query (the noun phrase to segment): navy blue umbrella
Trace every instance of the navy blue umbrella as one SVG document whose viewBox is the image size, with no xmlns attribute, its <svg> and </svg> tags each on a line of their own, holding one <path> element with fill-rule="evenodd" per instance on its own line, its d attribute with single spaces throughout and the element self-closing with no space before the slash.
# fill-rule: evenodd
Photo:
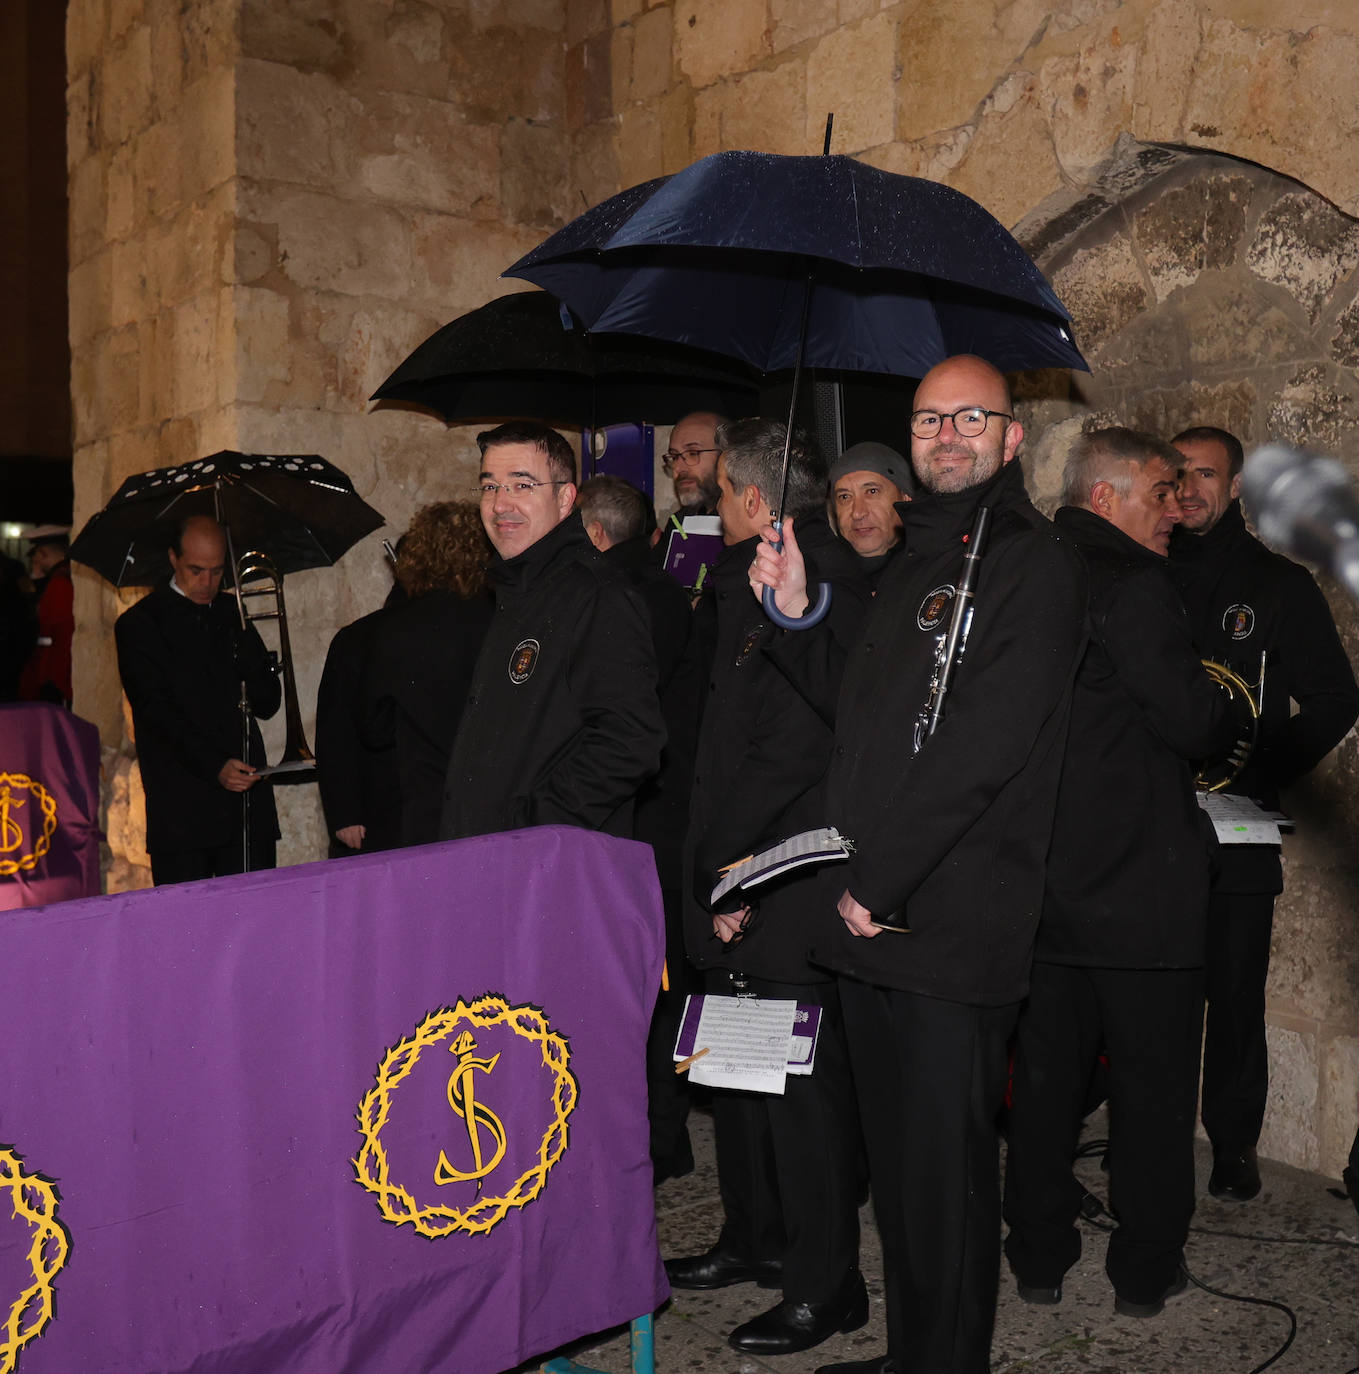
<svg viewBox="0 0 1359 1374">
<path fill-rule="evenodd" d="M 843 156 L 790 156 L 731 150 L 702 159 L 679 173 L 624 190 L 577 218 L 509 268 L 505 275 L 529 280 L 558 296 L 592 331 L 641 334 L 735 356 L 766 372 L 796 366 L 804 298 L 811 280 L 803 361 L 810 366 L 917 377 L 952 353 L 976 353 L 1006 371 L 1045 367 L 1089 369 L 1072 339 L 1069 314 L 1026 252 L 997 220 L 969 197 L 936 182 L 888 173 Z"/>
</svg>

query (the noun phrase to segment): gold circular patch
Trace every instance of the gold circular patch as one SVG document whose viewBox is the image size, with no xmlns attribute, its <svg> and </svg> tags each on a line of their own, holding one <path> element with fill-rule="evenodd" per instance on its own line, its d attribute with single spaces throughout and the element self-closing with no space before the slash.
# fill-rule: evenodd
<svg viewBox="0 0 1359 1374">
<path fill-rule="evenodd" d="M 60 1199 L 54 1183 L 38 1174 L 24 1171 L 21 1157 L 11 1149 L 0 1147 L 0 1196 L 7 1192 L 14 1219 L 27 1222 L 35 1229 L 27 1252 L 33 1280 L 9 1305 L 8 1318 L 0 1330 L 0 1374 L 13 1372 L 21 1349 L 40 1335 L 54 1314 L 53 1282 L 67 1261 L 70 1249 L 69 1233 L 57 1216 Z"/>
<path fill-rule="evenodd" d="M 541 1193 L 551 1168 L 567 1150 L 567 1121 L 576 1104 L 580 1085 L 570 1070 L 570 1046 L 565 1037 L 551 1030 L 543 1010 L 529 1005 L 511 1006 L 504 997 L 490 993 L 469 1004 L 460 999 L 454 1009 L 442 1008 L 424 1017 L 413 1034 L 387 1050 L 379 1066 L 376 1081 L 361 1102 L 356 1116 L 364 1144 L 353 1162 L 357 1183 L 376 1196 L 383 1219 L 394 1225 L 411 1225 L 420 1234 L 432 1239 L 456 1233 L 485 1234 L 505 1219 L 512 1209 L 523 1208 Z M 553 1073 L 552 1120 L 533 1153 L 534 1162 L 500 1195 L 481 1194 L 467 1207 L 423 1203 L 390 1178 L 390 1164 L 380 1136 L 390 1117 L 394 1092 L 413 1071 L 423 1052 L 456 1034 L 455 1051 L 459 1042 L 475 1046 L 470 1029 L 503 1026 L 540 1048 L 543 1066 Z M 454 1080 L 487 1062 L 468 1063 L 470 1050 L 460 1059 Z M 474 1149 L 480 1159 L 475 1108 L 467 1109 Z M 489 1165 L 478 1174 L 463 1173 L 456 1177 L 479 1179 L 489 1173 Z M 500 1125 L 494 1114 L 482 1109 L 482 1118 Z M 451 1102 L 460 1094 L 450 1079 Z M 440 1169 L 449 1170 L 447 1159 L 440 1154 Z"/>
<path fill-rule="evenodd" d="M 55 798 L 38 781 L 23 773 L 0 773 L 0 876 L 11 877 L 22 871 L 31 871 L 49 850 L 52 838 L 57 828 L 57 804 Z M 22 809 L 32 805 L 34 809 L 32 815 L 42 814 L 41 833 L 34 836 L 35 824 L 25 825 Z M 28 796 L 18 796 L 18 792 L 28 792 Z"/>
</svg>

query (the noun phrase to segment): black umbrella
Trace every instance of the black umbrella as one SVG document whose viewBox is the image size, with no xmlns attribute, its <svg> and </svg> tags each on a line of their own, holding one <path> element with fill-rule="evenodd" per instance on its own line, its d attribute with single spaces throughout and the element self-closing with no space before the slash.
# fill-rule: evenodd
<svg viewBox="0 0 1359 1374">
<path fill-rule="evenodd" d="M 154 584 L 168 575 L 167 551 L 180 520 L 197 513 L 212 516 L 228 529 L 235 552 L 255 550 L 268 556 L 280 575 L 333 564 L 359 539 L 383 525 L 383 517 L 358 497 L 348 476 L 317 455 L 257 455 L 225 451 L 184 464 L 154 470 L 127 478 L 105 507 L 90 519 L 70 548 L 70 558 L 91 567 L 117 586 Z"/>
<path fill-rule="evenodd" d="M 440 328 L 414 350 L 374 393 L 372 400 L 402 400 L 434 410 L 447 421 L 517 416 L 595 428 L 619 422 L 644 421 L 669 424 L 696 409 L 743 415 L 758 407 L 758 384 L 752 370 L 728 357 L 635 337 L 586 335 L 556 299 L 543 292 L 520 293 L 498 298 Z"/>
<path fill-rule="evenodd" d="M 1004 371 L 1052 366 L 1089 370 L 1071 338 L 1070 316 L 1026 252 L 996 219 L 964 194 L 932 181 L 889 173 L 842 156 L 792 156 L 734 150 L 705 157 L 681 172 L 622 191 L 580 216 L 510 267 L 505 275 L 530 280 L 558 297 L 593 331 L 644 334 L 738 357 L 764 372 L 793 367 L 798 361 L 799 323 L 809 275 L 812 282 L 803 359 L 808 366 L 919 376 L 951 353 L 977 353 Z"/>
</svg>

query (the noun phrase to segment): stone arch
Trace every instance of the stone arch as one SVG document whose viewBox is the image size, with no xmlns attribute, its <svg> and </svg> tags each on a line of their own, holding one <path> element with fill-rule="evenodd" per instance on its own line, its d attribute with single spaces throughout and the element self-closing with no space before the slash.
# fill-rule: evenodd
<svg viewBox="0 0 1359 1374">
<path fill-rule="evenodd" d="M 1034 434 L 1057 425 L 1035 448 L 1036 485 L 1044 500 L 1056 496 L 1056 471 L 1071 433 L 1096 417 L 1168 435 L 1192 423 L 1215 423 L 1238 433 L 1248 446 L 1274 438 L 1335 453 L 1359 465 L 1359 223 L 1311 189 L 1268 168 L 1221 154 L 1123 141 L 1112 154 L 1091 190 L 1078 199 L 1052 197 L 1023 220 L 1017 231 L 1070 310 L 1092 374 L 1076 376 L 1057 400 L 1050 378 L 1023 384 Z"/>
<path fill-rule="evenodd" d="M 1025 218 L 1017 230 L 1073 315 L 1077 339 L 1093 369 L 1091 375 L 1044 374 L 1020 380 L 1016 404 L 1031 434 L 1027 464 L 1034 493 L 1049 508 L 1056 503 L 1062 464 L 1073 435 L 1092 424 L 1123 423 L 1167 437 L 1195 422 L 1222 425 L 1251 446 L 1273 438 L 1330 452 L 1359 472 L 1359 222 L 1304 184 L 1253 163 L 1218 153 L 1137 143 L 1124 139 L 1087 195 L 1050 200 Z M 1269 1028 L 1273 1081 L 1261 1152 L 1306 1167 L 1338 1172 L 1355 1130 L 1354 1078 L 1359 1061 L 1359 957 L 1352 936 L 1359 886 L 1351 839 L 1359 826 L 1359 740 L 1352 731 L 1337 751 L 1285 798 L 1300 827 L 1285 843 L 1286 891 L 1277 906 L 1269 994 Z M 1359 611 L 1329 578 L 1319 578 L 1354 661 L 1359 661 Z"/>
</svg>

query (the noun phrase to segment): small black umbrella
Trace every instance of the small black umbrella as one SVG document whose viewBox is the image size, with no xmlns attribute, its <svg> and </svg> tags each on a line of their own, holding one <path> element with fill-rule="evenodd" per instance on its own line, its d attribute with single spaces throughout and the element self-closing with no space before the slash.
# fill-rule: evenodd
<svg viewBox="0 0 1359 1374">
<path fill-rule="evenodd" d="M 213 516 L 228 529 L 235 552 L 255 550 L 268 555 L 280 575 L 333 564 L 357 541 L 383 524 L 383 517 L 357 495 L 348 476 L 317 455 L 256 455 L 224 450 L 205 458 L 128 477 L 103 509 L 89 520 L 70 548 L 70 558 L 91 567 L 117 586 L 153 585 L 168 574 L 166 554 L 178 522 L 196 513 Z"/>
<path fill-rule="evenodd" d="M 793 156 L 731 150 L 704 158 L 678 173 L 625 190 L 579 216 L 509 268 L 505 275 L 530 280 L 560 298 L 593 331 L 638 334 L 728 353 L 766 372 L 796 366 L 801 333 L 807 366 L 918 376 L 951 353 L 976 352 L 1004 371 L 1044 367 L 1088 368 L 1072 340 L 1069 315 L 1027 253 L 998 221 L 969 197 L 937 182 L 889 173 L 843 156 Z M 805 332 L 799 323 L 809 278 L 812 283 Z"/>
<path fill-rule="evenodd" d="M 542 291 L 505 295 L 445 325 L 419 345 L 381 385 L 371 399 L 407 401 L 435 411 L 447 421 L 518 416 L 594 428 L 630 420 L 672 423 L 694 409 L 744 415 L 758 406 L 758 382 L 751 369 L 727 357 L 636 337 L 586 335 L 557 300 Z"/>
</svg>

